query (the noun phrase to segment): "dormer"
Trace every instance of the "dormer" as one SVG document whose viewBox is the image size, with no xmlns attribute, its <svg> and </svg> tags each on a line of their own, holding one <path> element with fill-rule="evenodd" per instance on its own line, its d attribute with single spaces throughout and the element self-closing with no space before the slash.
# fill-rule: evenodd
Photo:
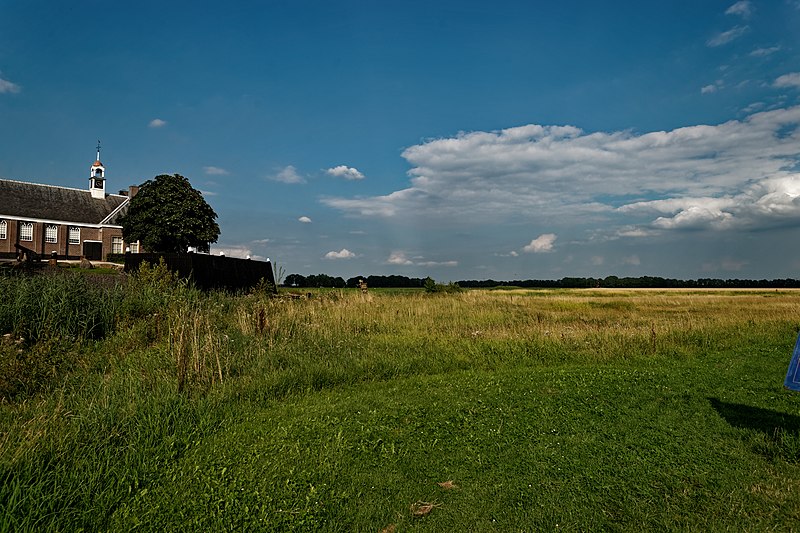
<svg viewBox="0 0 800 533">
<path fill-rule="evenodd" d="M 92 165 L 90 169 L 89 189 L 93 198 L 101 199 L 105 199 L 105 169 L 100 160 L 100 142 L 98 141 L 96 161 Z"/>
</svg>

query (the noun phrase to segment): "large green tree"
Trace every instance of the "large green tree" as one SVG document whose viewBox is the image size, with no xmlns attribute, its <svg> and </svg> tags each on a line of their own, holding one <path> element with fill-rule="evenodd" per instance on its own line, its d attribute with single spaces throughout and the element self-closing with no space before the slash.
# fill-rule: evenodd
<svg viewBox="0 0 800 533">
<path fill-rule="evenodd" d="M 188 179 L 178 174 L 170 175 L 163 174 L 147 181 L 140 186 L 138 193 L 131 198 L 127 214 L 119 220 L 123 228 L 123 236 L 126 242 L 140 241 L 145 250 L 151 252 L 186 252 L 190 246 L 202 251 L 208 251 L 210 243 L 217 242 L 220 230 L 216 221 L 217 215 L 198 190 L 193 188 Z"/>
</svg>

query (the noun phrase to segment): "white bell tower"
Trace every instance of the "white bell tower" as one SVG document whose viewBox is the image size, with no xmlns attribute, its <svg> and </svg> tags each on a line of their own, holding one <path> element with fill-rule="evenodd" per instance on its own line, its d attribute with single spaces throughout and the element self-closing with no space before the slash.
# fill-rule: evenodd
<svg viewBox="0 0 800 533">
<path fill-rule="evenodd" d="M 105 199 L 105 176 L 104 178 L 105 169 L 100 160 L 100 141 L 98 140 L 96 161 L 92 165 L 90 170 L 89 187 L 91 194 L 93 198 L 101 199 Z"/>
</svg>

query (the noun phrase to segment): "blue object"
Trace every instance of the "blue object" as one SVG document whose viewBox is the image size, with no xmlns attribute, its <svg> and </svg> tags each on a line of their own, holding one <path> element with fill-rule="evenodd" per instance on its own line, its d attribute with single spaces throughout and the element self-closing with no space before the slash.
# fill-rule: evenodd
<svg viewBox="0 0 800 533">
<path fill-rule="evenodd" d="M 800 335 L 798 337 L 789 366 L 784 384 L 785 388 L 794 391 L 800 392 Z"/>
</svg>

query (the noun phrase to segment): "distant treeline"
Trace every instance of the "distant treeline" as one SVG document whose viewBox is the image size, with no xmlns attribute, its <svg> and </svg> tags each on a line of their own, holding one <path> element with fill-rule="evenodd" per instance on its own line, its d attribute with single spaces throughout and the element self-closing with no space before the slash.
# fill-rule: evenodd
<svg viewBox="0 0 800 533">
<path fill-rule="evenodd" d="M 516 280 L 512 281 L 480 280 L 465 280 L 456 282 L 461 288 L 483 288 L 506 287 L 537 288 L 762 288 L 766 289 L 777 288 L 800 288 L 800 280 L 790 278 L 769 280 L 727 279 L 703 278 L 695 280 L 684 280 L 649 276 L 635 277 L 625 277 L 609 276 L 604 278 L 592 278 L 566 277 L 559 280 Z M 358 276 L 347 279 L 322 274 L 306 276 L 292 274 L 285 277 L 284 286 L 305 288 L 316 287 L 343 288 L 358 288 L 360 280 L 365 280 L 369 288 L 423 288 L 427 278 L 411 278 L 397 275 L 383 276 Z"/>
<path fill-rule="evenodd" d="M 525 280 L 505 281 L 485 280 L 481 281 L 475 280 L 458 281 L 459 286 L 467 288 L 519 287 L 526 288 L 796 288 L 800 287 L 800 280 L 787 278 L 787 279 L 760 280 L 703 278 L 695 280 L 684 280 L 649 276 L 635 277 L 625 277 L 610 276 L 603 278 L 590 278 L 566 277 L 559 280 Z"/>
<path fill-rule="evenodd" d="M 341 288 L 358 288 L 361 280 L 367 281 L 368 287 L 375 288 L 421 288 L 424 286 L 425 278 L 410 278 L 403 276 L 392 275 L 390 276 L 360 276 L 352 277 L 345 281 L 342 277 L 334 277 L 324 274 L 305 276 L 297 274 L 289 274 L 284 280 L 283 285 L 289 287 L 300 287 L 305 288 L 318 287 Z"/>
</svg>

